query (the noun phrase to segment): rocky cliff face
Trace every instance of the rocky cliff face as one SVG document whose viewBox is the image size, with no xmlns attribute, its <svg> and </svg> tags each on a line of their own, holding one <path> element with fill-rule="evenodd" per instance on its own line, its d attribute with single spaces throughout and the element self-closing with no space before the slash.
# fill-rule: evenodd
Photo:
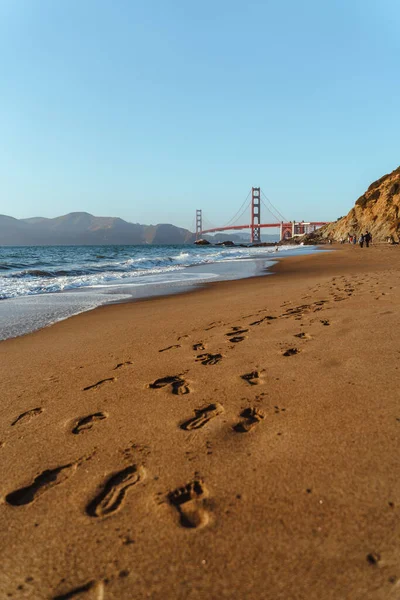
<svg viewBox="0 0 400 600">
<path fill-rule="evenodd" d="M 391 173 L 384 176 L 370 185 L 367 191 L 358 199 L 348 215 L 331 224 L 326 226 L 320 230 L 321 237 L 339 240 L 353 234 L 359 235 L 367 230 L 370 231 L 375 241 L 385 241 L 392 235 L 395 241 L 400 241 L 400 167 Z"/>
</svg>

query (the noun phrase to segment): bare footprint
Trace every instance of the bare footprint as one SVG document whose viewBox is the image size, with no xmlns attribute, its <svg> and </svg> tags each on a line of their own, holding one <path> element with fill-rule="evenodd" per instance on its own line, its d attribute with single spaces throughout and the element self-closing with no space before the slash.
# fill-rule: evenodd
<svg viewBox="0 0 400 600">
<path fill-rule="evenodd" d="M 297 348 L 290 348 L 283 352 L 283 356 L 287 357 L 296 355 L 296 354 L 300 353 L 301 350 Z"/>
<path fill-rule="evenodd" d="M 220 403 L 216 402 L 209 405 L 201 409 L 195 409 L 195 414 L 196 416 L 181 424 L 180 427 L 185 430 L 191 430 L 198 429 L 202 427 L 207 424 L 210 420 L 214 418 L 220 414 L 224 411 L 223 407 Z"/>
<path fill-rule="evenodd" d="M 295 316 L 302 316 L 307 313 L 311 311 L 311 305 L 306 304 L 304 305 L 300 305 L 300 306 L 287 309 L 287 310 L 280 316 L 285 318 Z"/>
<path fill-rule="evenodd" d="M 222 355 L 218 353 L 216 354 L 206 353 L 197 356 L 196 361 L 199 362 L 204 365 L 214 365 L 219 363 L 222 359 Z"/>
<path fill-rule="evenodd" d="M 235 431 L 241 433 L 245 433 L 250 431 L 259 423 L 265 418 L 265 413 L 261 410 L 256 407 L 251 407 L 243 410 L 240 416 L 244 419 L 234 426 Z"/>
<path fill-rule="evenodd" d="M 46 470 L 36 477 L 30 485 L 16 490 L 8 494 L 5 498 L 7 503 L 13 506 L 20 506 L 32 503 L 36 499 L 49 489 L 66 481 L 75 471 L 77 467 L 77 463 L 70 463 L 50 470 Z"/>
<path fill-rule="evenodd" d="M 173 394 L 178 395 L 182 395 L 190 393 L 190 389 L 188 383 L 179 375 L 175 375 L 173 376 L 169 376 L 155 380 L 154 382 L 149 384 L 148 387 L 152 389 L 159 389 L 167 386 L 171 386 L 171 390 Z"/>
<path fill-rule="evenodd" d="M 261 383 L 261 376 L 259 371 L 255 370 L 251 372 L 241 375 L 241 378 L 245 381 L 251 385 L 257 385 Z"/>
<path fill-rule="evenodd" d="M 111 377 L 99 381 L 94 384 L 88 386 L 82 389 L 85 391 L 92 389 L 96 389 L 103 385 L 104 384 L 109 382 L 112 383 L 116 381 L 116 377 Z"/>
<path fill-rule="evenodd" d="M 114 513 L 122 506 L 126 495 L 127 489 L 135 485 L 143 480 L 145 476 L 145 471 L 143 467 L 139 467 L 132 465 L 110 476 L 105 483 L 101 491 L 88 505 L 85 512 L 92 517 L 104 517 Z"/>
<path fill-rule="evenodd" d="M 75 588 L 64 594 L 61 594 L 53 597 L 52 600 L 69 600 L 81 595 L 84 594 L 87 599 L 94 600 L 104 600 L 104 583 L 100 581 L 91 580 L 80 586 Z M 90 594 L 86 596 L 86 592 L 91 592 Z"/>
<path fill-rule="evenodd" d="M 218 321 L 210 323 L 208 327 L 204 329 L 206 330 L 204 331 L 208 331 L 220 325 L 223 325 L 223 322 L 221 321 Z"/>
<path fill-rule="evenodd" d="M 39 407 L 32 409 L 20 414 L 11 424 L 11 426 L 15 426 L 17 423 L 21 423 L 29 421 L 34 417 L 39 415 L 43 412 L 43 408 Z"/>
<path fill-rule="evenodd" d="M 207 495 L 207 491 L 201 479 L 196 479 L 182 487 L 177 489 L 169 494 L 168 498 L 171 504 L 177 508 L 180 518 L 180 523 L 183 527 L 190 528 L 197 528 L 205 526 L 209 520 L 209 513 L 205 510 L 203 500 Z"/>
<path fill-rule="evenodd" d="M 310 334 L 303 332 L 301 332 L 297 334 L 294 334 L 294 336 L 301 339 L 310 340 L 312 339 L 312 336 Z"/>
<path fill-rule="evenodd" d="M 249 331 L 247 330 L 249 329 L 241 329 L 237 327 L 233 327 L 231 332 L 226 333 L 225 335 L 228 337 L 230 337 L 243 334 Z"/>
<path fill-rule="evenodd" d="M 260 324 L 265 321 L 275 320 L 278 317 L 267 315 L 258 320 L 255 321 L 249 324 L 249 326 L 255 326 Z"/>
<path fill-rule="evenodd" d="M 176 344 L 159 350 L 159 354 L 160 353 L 173 349 L 182 347 L 181 346 L 180 344 Z"/>
<path fill-rule="evenodd" d="M 98 412 L 79 419 L 76 423 L 72 430 L 72 434 L 79 434 L 91 429 L 96 421 L 106 419 L 108 415 L 103 412 Z"/>
<path fill-rule="evenodd" d="M 131 365 L 133 364 L 132 361 L 124 361 L 126 362 L 119 363 L 115 366 L 113 370 L 117 370 L 125 366 Z"/>
<path fill-rule="evenodd" d="M 205 349 L 205 347 L 203 343 L 201 342 L 197 343 L 194 343 L 192 347 L 194 351 L 203 350 Z"/>
</svg>

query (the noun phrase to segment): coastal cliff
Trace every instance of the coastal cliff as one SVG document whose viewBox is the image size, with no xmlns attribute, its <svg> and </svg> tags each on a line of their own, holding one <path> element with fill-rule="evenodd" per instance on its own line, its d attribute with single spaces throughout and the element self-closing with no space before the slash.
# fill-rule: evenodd
<svg viewBox="0 0 400 600">
<path fill-rule="evenodd" d="M 374 240 L 384 241 L 391 237 L 396 241 L 400 241 L 400 166 L 391 173 L 385 175 L 370 185 L 365 193 L 356 201 L 355 205 L 346 216 L 322 228 L 319 233 L 321 238 L 330 238 L 334 240 L 339 240 L 353 234 L 359 235 L 367 230 L 371 232 Z"/>
</svg>

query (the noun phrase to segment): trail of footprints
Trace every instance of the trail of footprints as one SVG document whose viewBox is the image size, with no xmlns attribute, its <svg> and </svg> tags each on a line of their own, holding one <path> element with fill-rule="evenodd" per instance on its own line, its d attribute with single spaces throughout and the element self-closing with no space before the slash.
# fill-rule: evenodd
<svg viewBox="0 0 400 600">
<path fill-rule="evenodd" d="M 99 495 L 90 502 L 86 511 L 88 515 L 98 517 L 107 515 L 116 511 L 123 502 L 127 489 L 139 483 L 144 478 L 144 469 L 133 465 L 113 475 L 108 479 Z M 75 471 L 78 463 L 72 463 L 44 471 L 36 477 L 31 484 L 10 493 L 6 496 L 7 503 L 13 506 L 19 506 L 31 503 L 47 490 L 66 481 Z M 203 427 L 222 413 L 224 409 L 220 403 L 215 402 L 194 411 L 195 415 L 179 425 L 182 429 L 188 431 L 199 429 Z M 183 395 L 190 393 L 190 385 L 181 372 L 180 374 L 158 378 L 147 386 L 151 389 L 169 388 L 172 394 Z M 240 421 L 234 426 L 234 430 L 241 433 L 250 431 L 265 418 L 265 414 L 258 408 L 251 407 L 243 410 Z M 92 429 L 96 422 L 106 419 L 108 415 L 104 412 L 97 412 L 77 419 L 71 431 L 75 435 L 82 434 Z M 286 309 L 281 317 L 286 318 L 293 317 L 297 320 L 307 313 L 319 311 L 329 301 L 321 300 L 316 302 Z M 222 354 L 205 352 L 198 355 L 195 360 L 203 365 L 216 365 L 223 359 Z M 231 343 L 237 343 L 244 340 L 249 329 L 238 326 L 232 326 L 230 331 L 225 334 Z M 20 414 L 11 424 L 11 426 L 27 422 L 44 411 L 40 406 Z M 255 370 L 240 376 L 244 381 L 253 386 L 262 382 L 261 373 Z M 105 384 L 116 382 L 116 377 L 112 376 L 98 381 L 83 388 L 86 391 L 97 389 Z M 267 321 L 267 325 L 277 317 L 265 315 L 248 325 L 256 326 Z M 283 357 L 293 356 L 299 353 L 300 349 L 293 347 L 283 352 Z M 193 351 L 206 350 L 202 341 L 192 345 Z M 312 337 L 303 331 L 294 336 L 308 341 Z M 131 360 L 116 364 L 114 370 L 133 364 Z M 181 347 L 180 344 L 175 344 L 158 351 L 162 352 Z M 354 288 L 347 283 L 345 290 L 348 295 L 352 295 Z M 329 320 L 321 319 L 322 325 L 330 325 Z M 212 323 L 208 329 L 212 329 L 222 323 Z M 176 505 L 183 505 L 184 501 L 178 501 L 174 496 Z M 341 290 L 333 278 L 333 287 Z M 198 484 L 192 491 L 198 489 Z"/>
<path fill-rule="evenodd" d="M 123 506 L 130 490 L 137 488 L 146 477 L 146 471 L 142 465 L 131 464 L 126 467 L 109 475 L 103 482 L 86 506 L 85 512 L 88 517 L 98 519 L 108 517 L 119 511 Z M 178 520 L 182 527 L 196 529 L 207 525 L 211 517 L 208 502 L 209 493 L 203 479 L 196 476 L 191 482 L 168 493 L 167 497 L 170 505 L 175 508 Z M 70 478 L 85 459 L 80 460 L 45 470 L 35 477 L 30 483 L 7 494 L 5 498 L 7 504 L 14 507 L 20 507 L 30 504 L 54 487 L 63 484 Z M 189 432 L 202 429 L 224 413 L 224 407 L 218 402 L 214 402 L 194 410 L 194 414 L 179 424 L 180 429 Z M 191 392 L 190 384 L 185 378 L 186 372 L 159 378 L 147 385 L 148 389 L 157 390 L 165 388 L 175 395 L 185 395 Z M 242 410 L 236 423 L 232 428 L 235 433 L 246 434 L 254 430 L 266 417 L 265 411 L 253 406 Z M 305 315 L 323 310 L 329 300 L 320 300 L 310 304 L 305 304 L 295 307 L 287 307 L 280 317 L 301 320 Z M 83 434 L 108 417 L 107 413 L 99 411 L 76 419 L 70 432 L 75 435 Z M 218 365 L 224 357 L 221 353 L 206 352 L 206 346 L 202 341 L 191 345 L 194 352 L 202 352 L 195 357 L 195 361 L 205 366 Z M 75 597 L 90 590 L 99 590 L 99 598 L 103 597 L 104 587 L 102 583 L 92 580 L 62 595 L 54 596 L 52 600 L 64 600 Z M 344 288 L 340 288 L 333 277 L 331 294 L 334 301 L 345 300 L 344 293 L 349 297 L 354 293 L 354 286 L 345 280 Z M 229 343 L 236 344 L 245 340 L 249 331 L 247 327 L 234 326 L 224 335 Z M 21 413 L 11 424 L 13 426 L 23 424 L 40 415 L 44 411 L 40 406 Z M 240 376 L 243 381 L 252 386 L 262 383 L 262 371 L 254 370 Z M 98 381 L 83 388 L 84 392 L 97 389 L 107 384 L 112 384 L 117 381 L 117 377 L 111 376 Z M 255 327 L 263 324 L 270 325 L 278 316 L 264 315 L 249 323 L 248 327 Z M 298 354 L 300 349 L 293 347 L 281 353 L 286 357 Z M 301 332 L 293 335 L 302 340 L 308 341 L 313 338 L 307 333 Z M 180 348 L 181 344 L 175 344 L 159 350 L 160 353 Z M 131 360 L 116 364 L 114 371 L 132 364 Z M 220 322 L 210 323 L 207 331 L 224 324 Z M 320 323 L 325 326 L 331 325 L 329 319 L 320 319 Z M 275 413 L 285 410 L 275 407 Z"/>
</svg>

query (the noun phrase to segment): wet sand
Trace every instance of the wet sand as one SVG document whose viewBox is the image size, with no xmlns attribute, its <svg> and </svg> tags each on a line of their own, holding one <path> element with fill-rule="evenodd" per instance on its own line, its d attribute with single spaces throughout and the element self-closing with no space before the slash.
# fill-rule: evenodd
<svg viewBox="0 0 400 600">
<path fill-rule="evenodd" d="M 100 308 L 23 337 L 0 343 L 1 404 L 0 598 L 158 599 L 383 599 L 400 597 L 400 488 L 399 479 L 400 421 L 399 392 L 400 372 L 400 248 L 381 246 L 364 249 L 338 246 L 335 252 L 287 258 L 274 267 L 277 275 L 210 285 L 192 293 Z"/>
</svg>

